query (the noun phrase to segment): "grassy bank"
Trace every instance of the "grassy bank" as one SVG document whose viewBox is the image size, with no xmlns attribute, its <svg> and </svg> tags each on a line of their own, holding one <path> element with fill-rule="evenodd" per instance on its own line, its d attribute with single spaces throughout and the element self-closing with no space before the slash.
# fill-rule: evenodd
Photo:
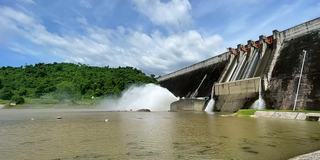
<svg viewBox="0 0 320 160">
<path fill-rule="evenodd" d="M 251 115 L 255 115 L 253 114 L 258 110 L 252 109 L 241 109 L 237 111 L 236 116 L 241 117 L 250 117 Z"/>
<path fill-rule="evenodd" d="M 241 109 L 236 112 L 236 116 L 241 117 L 251 117 L 249 116 L 254 115 L 257 110 L 253 109 Z M 264 111 L 269 111 L 284 112 L 298 112 L 311 113 L 309 112 L 316 113 L 320 113 L 320 111 L 308 110 L 298 110 L 294 111 L 290 110 L 261 110 Z"/>
<path fill-rule="evenodd" d="M 0 103 L 1 105 L 5 105 L 9 103 L 9 101 L 8 100 L 4 100 L 0 99 Z"/>
<path fill-rule="evenodd" d="M 97 106 L 103 99 L 104 98 L 97 97 L 99 98 L 90 99 L 82 98 L 84 99 L 70 100 L 61 100 L 50 98 L 24 98 L 25 102 L 23 104 L 19 104 L 10 106 L 10 101 L 8 100 L 1 100 L 0 98 L 0 105 L 4 105 L 6 109 L 17 109 L 32 108 L 36 109 L 47 108 L 93 108 Z"/>
</svg>

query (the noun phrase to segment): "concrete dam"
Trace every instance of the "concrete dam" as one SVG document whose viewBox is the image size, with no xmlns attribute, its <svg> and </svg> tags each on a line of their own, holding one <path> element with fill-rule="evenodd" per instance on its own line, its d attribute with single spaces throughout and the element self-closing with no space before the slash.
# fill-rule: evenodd
<svg viewBox="0 0 320 160">
<path fill-rule="evenodd" d="M 198 100 L 202 97 L 206 100 L 211 97 L 215 99 L 214 111 L 234 112 L 242 108 L 249 108 L 259 96 L 259 90 L 266 103 L 267 109 L 293 109 L 296 98 L 296 109 L 320 110 L 320 17 L 312 20 L 282 31 L 273 30 L 272 35 L 266 36 L 262 35 L 256 40 L 248 40 L 246 44 L 240 44 L 233 48 L 228 48 L 227 52 L 160 77 L 157 79 L 161 86 L 166 88 L 172 92 L 176 96 L 181 97 L 182 105 L 197 104 L 197 107 L 186 109 L 189 110 L 204 110 L 205 101 L 200 108 Z M 179 103 L 175 102 L 177 109 Z M 303 53 L 306 52 L 305 58 Z"/>
</svg>

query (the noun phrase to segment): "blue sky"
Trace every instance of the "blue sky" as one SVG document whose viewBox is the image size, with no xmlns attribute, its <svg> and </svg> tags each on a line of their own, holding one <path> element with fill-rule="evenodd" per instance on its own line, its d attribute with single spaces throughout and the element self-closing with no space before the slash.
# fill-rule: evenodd
<svg viewBox="0 0 320 160">
<path fill-rule="evenodd" d="M 81 63 L 98 66 L 131 66 L 136 67 L 148 73 L 159 74 L 167 73 L 224 52 L 227 47 L 234 47 L 240 43 L 246 43 L 248 39 L 256 40 L 261 35 L 270 35 L 273 29 L 282 30 L 312 19 L 317 18 L 320 14 L 320 0 L 314 0 L 53 0 L 0 0 L 0 66 L 18 66 L 43 62 L 64 62 Z"/>
</svg>

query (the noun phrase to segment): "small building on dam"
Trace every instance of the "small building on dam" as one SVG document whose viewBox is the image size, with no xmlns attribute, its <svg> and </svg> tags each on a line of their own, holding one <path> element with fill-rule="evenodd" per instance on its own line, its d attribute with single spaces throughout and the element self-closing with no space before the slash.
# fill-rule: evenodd
<svg viewBox="0 0 320 160">
<path fill-rule="evenodd" d="M 194 100 L 205 96 L 207 100 L 211 97 L 215 99 L 214 111 L 234 112 L 242 108 L 250 108 L 254 101 L 258 99 L 259 95 L 265 100 L 267 109 L 282 109 L 288 110 L 293 109 L 296 99 L 296 109 L 301 110 L 320 110 L 320 18 L 315 19 L 282 31 L 274 30 L 272 34 L 267 36 L 262 35 L 256 40 L 249 40 L 244 44 L 240 44 L 233 48 L 229 48 L 226 52 L 203 61 L 162 76 L 157 79 L 161 86 L 166 88 L 179 97 L 184 97 L 183 104 L 187 104 L 184 99 L 188 99 Z M 199 105 L 197 107 L 199 111 Z"/>
</svg>

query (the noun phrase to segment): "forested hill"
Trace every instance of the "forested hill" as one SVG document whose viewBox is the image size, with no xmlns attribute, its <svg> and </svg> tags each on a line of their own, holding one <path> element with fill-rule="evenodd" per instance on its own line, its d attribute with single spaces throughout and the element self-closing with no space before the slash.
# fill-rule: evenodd
<svg viewBox="0 0 320 160">
<path fill-rule="evenodd" d="M 140 70 L 130 67 L 120 67 L 116 68 L 87 66 L 82 64 L 60 63 L 46 64 L 41 63 L 33 65 L 28 65 L 21 67 L 0 67 L 0 99 L 10 99 L 14 96 L 18 96 L 36 98 L 43 96 L 49 96 L 57 98 L 61 98 L 66 97 L 71 98 L 96 97 L 106 95 L 118 95 L 127 87 L 132 84 L 152 83 L 156 82 L 154 76 L 150 77 L 146 75 Z"/>
</svg>

